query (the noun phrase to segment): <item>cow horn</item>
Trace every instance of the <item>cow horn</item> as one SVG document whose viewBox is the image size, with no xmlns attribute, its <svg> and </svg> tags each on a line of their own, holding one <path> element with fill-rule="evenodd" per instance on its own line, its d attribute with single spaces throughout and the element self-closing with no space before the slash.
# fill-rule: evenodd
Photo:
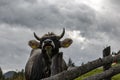
<svg viewBox="0 0 120 80">
<path fill-rule="evenodd" d="M 38 40 L 40 41 L 42 39 L 38 37 L 34 31 L 34 37 Z"/>
<path fill-rule="evenodd" d="M 65 33 L 65 28 L 63 28 L 63 31 L 60 36 L 58 36 L 59 41 L 64 35 Z"/>
</svg>

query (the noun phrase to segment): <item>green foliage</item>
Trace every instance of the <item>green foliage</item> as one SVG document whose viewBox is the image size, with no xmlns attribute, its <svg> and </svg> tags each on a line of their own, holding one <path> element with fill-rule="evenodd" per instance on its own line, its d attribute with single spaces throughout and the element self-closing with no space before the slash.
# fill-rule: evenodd
<svg viewBox="0 0 120 80">
<path fill-rule="evenodd" d="M 8 79 L 5 79 L 2 75 L 2 78 L 0 80 L 25 80 L 24 72 L 23 68 L 20 72 L 15 73 L 13 77 Z"/>
<path fill-rule="evenodd" d="M 21 71 L 15 74 L 12 79 L 9 80 L 25 80 L 24 71 L 25 70 L 21 70 Z"/>
<path fill-rule="evenodd" d="M 1 67 L 0 70 L 0 80 L 3 80 L 3 73 Z"/>
</svg>

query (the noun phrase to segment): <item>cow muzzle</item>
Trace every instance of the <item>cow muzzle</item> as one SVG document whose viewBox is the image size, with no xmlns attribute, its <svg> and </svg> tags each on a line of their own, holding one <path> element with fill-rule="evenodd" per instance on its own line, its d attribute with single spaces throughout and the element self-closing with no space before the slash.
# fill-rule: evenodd
<svg viewBox="0 0 120 80">
<path fill-rule="evenodd" d="M 42 49 L 49 50 L 53 50 L 51 49 L 55 48 L 54 42 L 50 39 L 45 39 L 47 40 L 43 41 Z"/>
</svg>

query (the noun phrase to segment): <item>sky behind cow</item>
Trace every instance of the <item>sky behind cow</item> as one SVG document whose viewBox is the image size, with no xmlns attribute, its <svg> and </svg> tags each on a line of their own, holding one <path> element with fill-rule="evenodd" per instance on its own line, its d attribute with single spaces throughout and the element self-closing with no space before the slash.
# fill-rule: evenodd
<svg viewBox="0 0 120 80">
<path fill-rule="evenodd" d="M 69 57 L 70 57 L 76 65 L 81 65 L 82 62 L 86 63 L 87 62 L 93 60 L 97 58 L 102 57 L 102 51 L 105 47 L 109 45 L 112 46 L 112 51 L 116 51 L 120 50 L 119 44 L 120 38 L 119 36 L 120 32 L 120 13 L 120 4 L 119 6 L 120 2 L 119 0 L 69 0 L 11 0 L 13 1 L 7 0 L 0 0 L 0 53 L 0 65 L 4 71 L 13 70 L 19 70 L 25 67 L 26 62 L 30 54 L 31 49 L 28 45 L 28 41 L 32 39 L 34 39 L 33 32 L 35 32 L 40 36 L 41 36 L 48 32 L 53 32 L 59 35 L 64 27 L 65 27 L 66 31 L 64 38 L 69 37 L 73 39 L 73 43 L 70 48 L 60 50 L 64 52 L 64 57 L 67 62 Z"/>
</svg>

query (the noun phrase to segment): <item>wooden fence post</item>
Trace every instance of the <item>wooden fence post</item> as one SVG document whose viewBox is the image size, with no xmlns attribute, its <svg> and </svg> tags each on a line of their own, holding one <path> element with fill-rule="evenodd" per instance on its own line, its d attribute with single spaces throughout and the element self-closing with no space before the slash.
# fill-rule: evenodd
<svg viewBox="0 0 120 80">
<path fill-rule="evenodd" d="M 111 49 L 109 45 L 108 47 L 106 47 L 103 51 L 103 57 L 106 57 L 110 55 L 111 51 Z M 111 69 L 111 63 L 109 64 L 105 64 L 103 67 L 104 72 L 105 71 L 109 69 L 110 67 Z M 111 77 L 108 77 L 103 80 L 111 80 Z"/>
</svg>

